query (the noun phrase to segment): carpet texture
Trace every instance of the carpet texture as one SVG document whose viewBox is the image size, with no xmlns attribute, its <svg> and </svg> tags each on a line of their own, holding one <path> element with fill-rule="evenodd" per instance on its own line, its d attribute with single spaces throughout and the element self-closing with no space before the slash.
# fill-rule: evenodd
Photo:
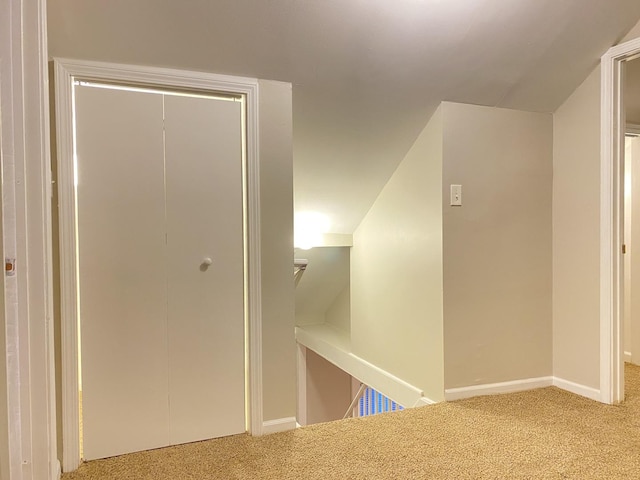
<svg viewBox="0 0 640 480">
<path fill-rule="evenodd" d="M 586 479 L 640 479 L 640 367 L 627 365 L 626 370 L 626 400 L 622 405 L 606 406 L 552 387 L 520 393 L 477 398 L 440 404 L 371 417 L 320 424 L 278 434 L 257 438 L 242 435 L 88 462 L 75 472 L 63 475 L 63 480 L 123 480 L 296 479 Z"/>
</svg>

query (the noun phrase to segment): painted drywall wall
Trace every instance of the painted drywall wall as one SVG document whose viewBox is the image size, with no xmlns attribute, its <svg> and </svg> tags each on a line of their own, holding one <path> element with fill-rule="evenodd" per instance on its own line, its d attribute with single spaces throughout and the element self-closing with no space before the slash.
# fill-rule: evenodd
<svg viewBox="0 0 640 480">
<path fill-rule="evenodd" d="M 444 102 L 442 106 L 444 141 L 444 165 L 442 178 L 444 290 L 444 356 L 445 388 L 452 388 L 551 375 L 551 208 L 552 168 L 552 115 Z M 453 183 L 462 185 L 463 206 L 450 206 L 450 187 Z"/>
<path fill-rule="evenodd" d="M 599 268 L 600 156 L 600 69 L 599 66 L 553 115 L 554 130 L 553 163 L 554 174 L 553 187 L 553 372 L 554 376 L 591 388 L 599 389 L 599 346 L 600 324 L 599 314 L 600 302 Z"/>
<path fill-rule="evenodd" d="M 423 390 L 426 396 L 435 401 L 443 400 L 442 281 L 442 109 L 438 108 L 374 203 L 354 234 L 354 244 L 351 254 L 351 338 L 353 353 L 384 370 Z"/>
<path fill-rule="evenodd" d="M 350 285 L 348 284 L 338 295 L 333 303 L 325 313 L 325 322 L 344 332 L 351 332 L 351 296 Z"/>
<path fill-rule="evenodd" d="M 292 142 L 292 89 L 289 83 L 260 80 L 259 85 L 260 178 L 261 209 L 262 271 L 263 391 L 264 421 L 293 417 L 296 413 L 296 350 L 294 334 L 294 281 L 292 273 L 293 231 L 293 165 Z"/>
<path fill-rule="evenodd" d="M 599 214 L 600 206 L 600 124 L 601 70 L 599 64 L 594 70 L 554 114 L 554 145 L 553 220 L 553 366 L 554 376 L 589 387 L 599 389 L 599 364 L 600 344 L 599 290 L 600 230 Z M 640 37 L 640 22 L 637 23 L 620 43 Z"/>
<path fill-rule="evenodd" d="M 625 99 L 624 97 L 627 123 L 638 125 L 640 125 L 640 58 L 629 61 L 625 64 L 626 71 L 625 76 Z"/>
<path fill-rule="evenodd" d="M 351 401 L 351 376 L 311 350 L 307 350 L 306 357 L 306 376 L 307 425 L 342 419 Z"/>
<path fill-rule="evenodd" d="M 640 38 L 640 21 L 638 21 L 634 27 L 632 27 L 619 43 L 623 43 L 627 41 L 632 40 L 636 38 Z"/>
<path fill-rule="evenodd" d="M 324 323 L 327 312 L 340 294 L 349 284 L 349 263 L 350 251 L 349 247 L 315 247 L 309 250 L 296 250 L 295 257 L 308 260 L 308 264 L 295 289 L 295 311 L 296 325 L 303 326 Z"/>
</svg>

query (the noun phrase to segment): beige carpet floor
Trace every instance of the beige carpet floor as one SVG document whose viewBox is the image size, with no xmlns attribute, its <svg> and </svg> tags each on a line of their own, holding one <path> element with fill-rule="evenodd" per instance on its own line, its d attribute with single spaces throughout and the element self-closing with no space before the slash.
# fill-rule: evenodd
<svg viewBox="0 0 640 480">
<path fill-rule="evenodd" d="M 75 472 L 63 475 L 63 480 L 120 480 L 303 479 L 640 479 L 640 367 L 626 366 L 626 401 L 619 406 L 606 406 L 551 387 L 527 392 L 463 400 L 360 419 L 352 419 L 302 428 L 295 431 L 256 438 L 243 435 L 89 462 Z"/>
</svg>

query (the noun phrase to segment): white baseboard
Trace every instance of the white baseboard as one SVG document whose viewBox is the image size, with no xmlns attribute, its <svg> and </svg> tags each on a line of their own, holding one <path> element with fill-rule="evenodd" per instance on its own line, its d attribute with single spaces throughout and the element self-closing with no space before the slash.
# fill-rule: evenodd
<svg viewBox="0 0 640 480">
<path fill-rule="evenodd" d="M 296 429 L 297 425 L 297 422 L 295 417 L 280 418 L 282 419 L 271 420 L 263 422 L 262 434 L 265 435 Z"/>
<path fill-rule="evenodd" d="M 628 363 L 631 363 L 632 361 L 632 356 L 631 352 L 624 351 L 624 361 Z"/>
<path fill-rule="evenodd" d="M 600 390 L 590 387 L 579 384 L 566 380 L 554 376 L 553 381 L 553 385 L 559 388 L 584 397 L 597 401 L 602 402 Z"/>
<path fill-rule="evenodd" d="M 445 390 L 445 400 L 450 401 L 486 395 L 492 395 L 506 393 L 511 393 L 553 386 L 596 401 L 601 401 L 601 394 L 599 390 L 556 377 L 549 376 L 498 383 L 448 389 Z"/>
<path fill-rule="evenodd" d="M 414 408 L 431 405 L 439 403 L 426 397 L 422 397 L 413 405 L 413 409 Z"/>
<path fill-rule="evenodd" d="M 62 473 L 61 469 L 61 465 L 59 460 L 56 460 L 55 464 L 54 462 L 54 476 L 51 478 L 54 478 L 56 480 L 60 480 L 61 478 Z"/>
<path fill-rule="evenodd" d="M 452 401 L 479 396 L 500 394 L 507 393 L 511 393 L 546 387 L 553 385 L 553 377 L 550 376 L 546 377 L 542 377 L 525 379 L 498 383 L 479 385 L 465 387 L 445 389 L 445 401 Z"/>
</svg>

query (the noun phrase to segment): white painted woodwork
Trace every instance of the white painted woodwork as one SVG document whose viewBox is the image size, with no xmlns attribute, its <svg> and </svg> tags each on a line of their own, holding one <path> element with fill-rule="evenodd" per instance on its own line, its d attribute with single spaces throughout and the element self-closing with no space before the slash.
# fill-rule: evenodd
<svg viewBox="0 0 640 480">
<path fill-rule="evenodd" d="M 9 437 L 9 459 L 2 458 L 3 468 L 9 467 L 9 475 L 0 475 L 13 480 L 55 479 L 59 468 L 57 463 L 55 393 L 51 229 L 51 166 L 49 132 L 48 56 L 45 0 L 0 0 L 0 102 L 2 106 L 0 133 L 2 140 L 2 175 L 3 245 L 4 255 L 17 259 L 17 274 L 4 281 L 6 347 L 1 350 L 7 352 L 6 379 Z"/>
<path fill-rule="evenodd" d="M 242 174 L 241 102 L 166 95 L 165 100 L 167 243 L 167 266 L 169 362 L 170 440 L 173 444 L 245 432 L 244 324 Z"/>
<path fill-rule="evenodd" d="M 274 308 L 262 306 L 262 256 L 260 180 L 260 155 L 264 154 L 270 159 L 268 171 L 283 168 L 290 153 L 290 117 L 287 106 L 290 102 L 290 86 L 276 82 L 260 82 L 267 94 L 258 99 L 259 81 L 254 79 L 171 69 L 64 59 L 54 59 L 55 76 L 58 178 L 60 249 L 60 268 L 62 360 L 62 415 L 63 433 L 62 466 L 64 471 L 74 471 L 80 462 L 78 399 L 79 387 L 78 374 L 77 283 L 76 238 L 75 234 L 76 198 L 74 182 L 74 165 L 72 84 L 76 78 L 100 79 L 109 82 L 155 86 L 166 89 L 195 90 L 217 94 L 221 92 L 243 96 L 245 100 L 246 141 L 246 168 L 244 173 L 247 233 L 246 231 L 247 257 L 245 264 L 247 319 L 247 368 L 249 432 L 254 435 L 261 435 L 263 431 L 262 319 L 264 307 L 271 314 Z M 269 140 L 263 152 L 258 131 L 259 119 L 266 136 L 262 140 Z M 287 218 L 286 214 L 274 216 L 274 212 L 268 209 L 269 220 Z M 266 273 L 270 281 L 279 276 L 273 274 L 273 269 L 267 268 Z M 282 205 L 282 188 L 278 186 L 277 204 Z M 273 118 L 287 120 L 274 127 Z M 270 256 L 282 259 L 288 257 L 279 252 Z M 266 250 L 273 253 L 273 243 L 267 242 Z M 289 269 L 284 268 L 282 276 L 290 279 Z M 278 282 L 274 290 L 281 293 L 282 285 Z M 273 194 L 267 206 L 273 208 Z M 258 117 L 258 104 L 263 113 Z M 291 221 L 288 227 L 292 233 Z"/>
<path fill-rule="evenodd" d="M 162 96 L 99 88 L 76 87 L 78 241 L 78 251 L 82 362 L 84 455 L 87 460 L 169 445 L 168 423 L 169 405 L 168 392 L 166 271 L 164 170 L 163 165 L 163 113 Z"/>
<path fill-rule="evenodd" d="M 351 343 L 348 333 L 326 324 L 301 326 L 295 327 L 295 333 L 298 344 L 313 351 L 349 374 L 405 407 L 411 407 L 434 401 L 425 397 L 423 391 L 360 357 L 352 352 Z M 421 357 L 419 363 L 424 362 L 424 358 Z M 300 367 L 304 363 L 299 360 Z"/>
<path fill-rule="evenodd" d="M 600 391 L 596 389 L 579 384 L 554 376 L 547 376 L 543 377 L 529 378 L 491 384 L 471 385 L 473 386 L 445 389 L 445 397 L 446 401 L 452 401 L 479 396 L 503 394 L 524 391 L 552 386 L 589 398 L 596 401 L 600 399 Z"/>
<path fill-rule="evenodd" d="M 624 113 L 624 62 L 640 54 L 640 38 L 610 48 L 601 58 L 601 151 L 600 174 L 600 387 L 601 401 L 605 403 L 620 403 L 624 398 L 624 378 L 622 338 L 623 304 L 623 274 L 621 249 L 623 234 L 623 143 L 625 124 Z"/>
<path fill-rule="evenodd" d="M 245 432 L 244 265 L 242 154 L 242 102 L 208 98 L 165 95 L 80 86 L 76 88 L 78 183 L 79 288 L 81 328 L 85 459 L 91 459 Z"/>
<path fill-rule="evenodd" d="M 296 417 L 284 417 L 279 419 L 264 421 L 262 430 L 264 435 L 268 435 L 285 431 L 293 430 L 299 426 L 296 421 Z"/>
</svg>

